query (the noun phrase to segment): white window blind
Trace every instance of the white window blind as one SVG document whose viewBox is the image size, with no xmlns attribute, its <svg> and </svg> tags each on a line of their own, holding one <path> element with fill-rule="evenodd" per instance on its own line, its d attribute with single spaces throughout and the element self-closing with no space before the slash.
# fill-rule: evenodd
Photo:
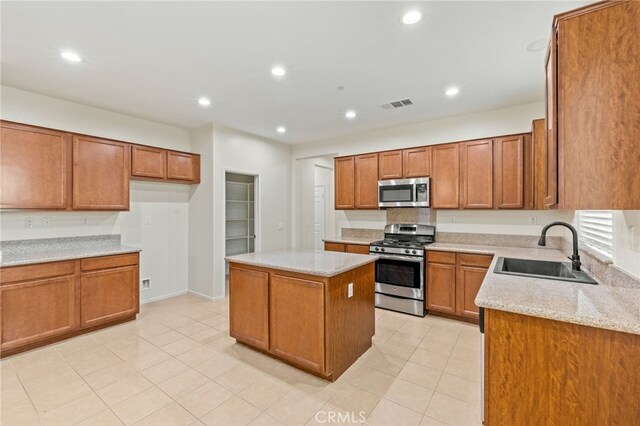
<svg viewBox="0 0 640 426">
<path fill-rule="evenodd" d="M 580 241 L 585 244 L 609 257 L 612 257 L 613 249 L 613 216 L 611 211 L 599 210 L 585 210 L 578 211 L 579 231 Z"/>
</svg>

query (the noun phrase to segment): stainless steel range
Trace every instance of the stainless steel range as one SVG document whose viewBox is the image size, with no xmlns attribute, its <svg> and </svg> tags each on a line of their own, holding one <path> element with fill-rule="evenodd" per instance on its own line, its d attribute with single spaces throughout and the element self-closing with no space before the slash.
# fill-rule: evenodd
<svg viewBox="0 0 640 426">
<path fill-rule="evenodd" d="M 385 227 L 385 239 L 370 244 L 369 252 L 379 256 L 375 266 L 375 303 L 377 307 L 403 312 L 419 316 L 425 316 L 426 281 L 424 267 L 424 246 L 435 242 L 435 227 L 428 225 L 404 224 L 392 224 Z"/>
</svg>

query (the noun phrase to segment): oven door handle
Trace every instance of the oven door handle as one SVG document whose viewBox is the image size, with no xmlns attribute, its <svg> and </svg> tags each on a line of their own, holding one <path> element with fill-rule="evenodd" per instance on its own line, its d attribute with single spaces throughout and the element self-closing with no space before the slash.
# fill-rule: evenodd
<svg viewBox="0 0 640 426">
<path fill-rule="evenodd" d="M 375 254 L 379 256 L 380 259 L 401 260 L 416 263 L 423 263 L 424 259 L 419 257 L 405 256 L 397 255 L 399 256 L 387 255 L 381 255 L 378 253 L 374 252 L 370 254 Z"/>
</svg>

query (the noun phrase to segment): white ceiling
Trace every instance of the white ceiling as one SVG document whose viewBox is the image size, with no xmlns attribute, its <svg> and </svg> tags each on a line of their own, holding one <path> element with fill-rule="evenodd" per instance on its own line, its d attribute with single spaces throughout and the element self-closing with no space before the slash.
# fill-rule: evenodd
<svg viewBox="0 0 640 426">
<path fill-rule="evenodd" d="M 542 100 L 544 50 L 532 53 L 525 49 L 530 43 L 549 36 L 553 14 L 580 6 L 581 2 L 148 2 L 1 2 L 1 60 L 2 84 L 191 129 L 212 121 L 287 143 L 302 143 L 356 132 Z M 402 13 L 416 7 L 425 17 L 415 26 L 402 26 L 398 20 Z M 72 65 L 59 57 L 60 49 L 72 49 L 81 54 L 85 62 Z M 415 105 L 395 110 L 383 110 L 378 105 L 405 98 L 412 99 Z M 276 80 L 269 72 L 275 63 L 287 67 L 287 76 Z M 455 99 L 445 97 L 443 91 L 450 85 L 459 85 L 462 91 Z M 196 105 L 198 96 L 210 96 L 213 105 L 205 109 Z M 354 109 L 359 114 L 355 120 L 345 120 L 344 111 Z M 288 128 L 283 136 L 274 131 L 279 124 Z"/>
</svg>

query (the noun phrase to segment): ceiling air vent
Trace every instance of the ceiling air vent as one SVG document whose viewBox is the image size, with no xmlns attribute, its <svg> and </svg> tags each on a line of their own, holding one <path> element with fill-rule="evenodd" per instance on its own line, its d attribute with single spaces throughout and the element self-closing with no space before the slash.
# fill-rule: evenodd
<svg viewBox="0 0 640 426">
<path fill-rule="evenodd" d="M 403 99 L 405 100 L 400 100 L 380 105 L 381 108 L 386 109 L 394 109 L 403 107 L 411 105 L 413 105 L 413 102 L 409 99 Z"/>
</svg>

